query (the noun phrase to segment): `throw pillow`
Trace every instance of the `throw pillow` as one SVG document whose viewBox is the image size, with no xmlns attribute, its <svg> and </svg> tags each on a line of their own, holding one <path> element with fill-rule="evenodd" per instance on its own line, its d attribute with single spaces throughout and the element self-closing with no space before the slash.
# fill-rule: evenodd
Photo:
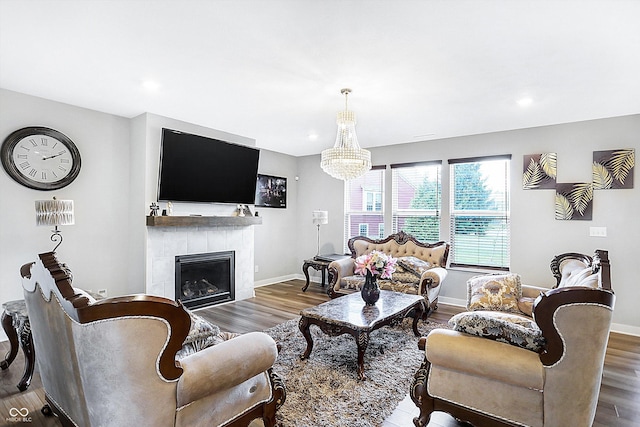
<svg viewBox="0 0 640 427">
<path fill-rule="evenodd" d="M 425 261 L 413 256 L 408 256 L 404 257 L 399 257 L 397 263 L 399 265 L 404 268 L 404 269 L 417 275 L 420 277 L 423 273 L 431 268 L 431 264 L 429 262 Z"/>
<path fill-rule="evenodd" d="M 523 316 L 506 313 L 481 311 L 459 313 L 449 320 L 449 324 L 454 330 L 494 340 L 516 346 L 532 351 L 539 352 L 544 348 L 546 341 L 540 329 L 534 321 Z"/>
<path fill-rule="evenodd" d="M 583 286 L 587 287 L 596 288 L 599 286 L 598 281 L 598 274 L 593 274 L 591 267 L 588 267 L 583 269 L 571 271 L 561 282 L 559 286 L 560 287 Z"/>
<path fill-rule="evenodd" d="M 519 313 L 518 300 L 522 297 L 522 293 L 520 276 L 516 274 L 503 274 L 499 275 L 483 275 L 473 277 L 467 281 L 468 294 L 467 305 L 467 309 L 471 311 L 478 310 L 492 310 Z"/>
<path fill-rule="evenodd" d="M 185 339 L 182 348 L 176 354 L 176 360 L 180 360 L 189 355 L 224 341 L 222 334 L 218 326 L 212 324 L 200 316 L 188 310 L 187 311 L 191 319 L 191 325 L 189 333 Z"/>
</svg>

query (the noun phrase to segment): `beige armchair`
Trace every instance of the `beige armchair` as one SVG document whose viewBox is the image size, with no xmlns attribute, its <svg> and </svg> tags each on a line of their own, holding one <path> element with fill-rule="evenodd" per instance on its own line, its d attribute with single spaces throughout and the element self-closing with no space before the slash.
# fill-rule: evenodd
<svg viewBox="0 0 640 427">
<path fill-rule="evenodd" d="M 428 424 L 432 411 L 444 411 L 477 427 L 484 426 L 562 426 L 589 427 L 594 419 L 615 299 L 610 283 L 608 255 L 606 251 L 597 251 L 593 258 L 578 254 L 564 254 L 555 258 L 550 266 L 560 285 L 564 281 L 571 284 L 542 292 L 533 303 L 532 320 L 511 311 L 508 316 L 521 317 L 516 326 L 520 329 L 529 322 L 533 323 L 526 328 L 543 338 L 537 351 L 527 348 L 534 342 L 514 338 L 515 332 L 502 330 L 499 322 L 491 324 L 480 322 L 464 331 L 436 329 L 420 340 L 419 347 L 425 351 L 425 360 L 415 376 L 410 392 L 412 400 L 420 409 L 420 416 L 414 419 L 414 424 L 419 427 Z"/>
<path fill-rule="evenodd" d="M 285 399 L 284 385 L 271 368 L 277 356 L 276 344 L 268 335 L 256 332 L 238 336 L 176 360 L 176 354 L 182 347 L 191 325 L 190 316 L 181 305 L 168 299 L 146 295 L 138 295 L 106 299 L 97 301 L 71 286 L 70 271 L 56 259 L 55 253 L 44 253 L 36 262 L 22 266 L 23 286 L 45 397 L 51 409 L 65 426 L 233 426 L 247 426 L 254 418 L 262 418 L 266 427 L 276 425 L 275 413 Z"/>
<path fill-rule="evenodd" d="M 328 265 L 329 278 L 328 294 L 333 298 L 359 290 L 365 278 L 354 274 L 355 258 L 376 250 L 398 259 L 396 266 L 396 271 L 391 279 L 378 279 L 378 283 L 381 289 L 420 295 L 424 296 L 426 304 L 425 316 L 432 310 L 437 309 L 437 301 L 441 286 L 447 275 L 447 263 L 450 246 L 448 242 L 427 243 L 419 241 L 410 235 L 401 231 L 384 239 L 373 239 L 363 236 L 352 237 L 348 242 L 348 246 L 351 252 L 351 257 L 334 261 Z"/>
</svg>

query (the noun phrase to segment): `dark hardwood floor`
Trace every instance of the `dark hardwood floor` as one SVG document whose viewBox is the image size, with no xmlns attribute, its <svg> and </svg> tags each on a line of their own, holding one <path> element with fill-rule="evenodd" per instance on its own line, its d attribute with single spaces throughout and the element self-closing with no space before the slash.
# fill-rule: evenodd
<svg viewBox="0 0 640 427">
<path fill-rule="evenodd" d="M 255 289 L 257 297 L 206 309 L 198 310 L 198 314 L 228 331 L 241 333 L 264 330 L 290 319 L 297 318 L 301 309 L 321 303 L 329 299 L 321 285 L 313 283 L 305 293 L 301 291 L 304 281 L 293 280 Z M 640 337 L 612 333 L 609 340 L 602 383 L 594 427 L 621 427 L 640 426 Z M 7 421 L 11 408 L 28 408 L 32 426 L 61 426 L 55 418 L 44 417 L 40 412 L 45 398 L 37 368 L 30 388 L 25 392 L 19 392 L 16 386 L 22 374 L 24 359 L 21 351 L 9 369 L 0 372 L 0 426 L 15 426 L 17 422 Z M 383 427 L 413 427 L 412 420 L 418 411 L 408 397 L 399 404 L 391 416 L 384 421 Z M 441 304 L 439 309 L 428 318 L 436 322 L 445 322 L 453 315 L 462 310 L 458 307 Z M 463 426 L 445 413 L 434 413 L 429 427 L 458 427 Z M 0 358 L 8 349 L 8 342 L 0 342 Z"/>
</svg>

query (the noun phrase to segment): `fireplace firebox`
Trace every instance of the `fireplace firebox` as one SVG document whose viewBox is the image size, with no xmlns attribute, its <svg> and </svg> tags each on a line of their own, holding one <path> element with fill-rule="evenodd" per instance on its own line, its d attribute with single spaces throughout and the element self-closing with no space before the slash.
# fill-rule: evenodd
<svg viewBox="0 0 640 427">
<path fill-rule="evenodd" d="M 198 308 L 235 300 L 235 251 L 230 251 L 198 254 L 181 255 L 175 256 L 175 274 L 176 300 L 182 302 L 186 308 Z"/>
</svg>

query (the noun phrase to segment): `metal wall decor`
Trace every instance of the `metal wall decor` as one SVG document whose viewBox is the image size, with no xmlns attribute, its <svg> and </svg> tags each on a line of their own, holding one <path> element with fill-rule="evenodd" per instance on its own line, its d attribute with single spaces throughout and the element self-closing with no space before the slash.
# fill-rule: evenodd
<svg viewBox="0 0 640 427">
<path fill-rule="evenodd" d="M 594 190 L 613 189 L 633 189 L 633 179 L 635 164 L 635 149 L 622 149 L 598 151 L 593 151 L 592 176 L 592 183 L 557 183 L 557 153 L 549 153 L 523 155 L 523 189 L 555 189 L 555 220 L 592 220 Z"/>
<path fill-rule="evenodd" d="M 557 157 L 557 153 L 543 153 L 539 154 L 524 155 L 523 172 L 523 189 L 553 189 L 556 187 Z"/>
<path fill-rule="evenodd" d="M 593 183 L 556 183 L 555 210 L 555 219 L 560 220 L 591 220 L 593 207 Z"/>
<path fill-rule="evenodd" d="M 593 163 L 592 168 L 594 189 L 598 190 L 605 189 L 628 189 L 633 188 L 633 178 L 635 162 L 635 154 L 634 149 L 617 149 L 619 150 L 593 151 Z"/>
</svg>

